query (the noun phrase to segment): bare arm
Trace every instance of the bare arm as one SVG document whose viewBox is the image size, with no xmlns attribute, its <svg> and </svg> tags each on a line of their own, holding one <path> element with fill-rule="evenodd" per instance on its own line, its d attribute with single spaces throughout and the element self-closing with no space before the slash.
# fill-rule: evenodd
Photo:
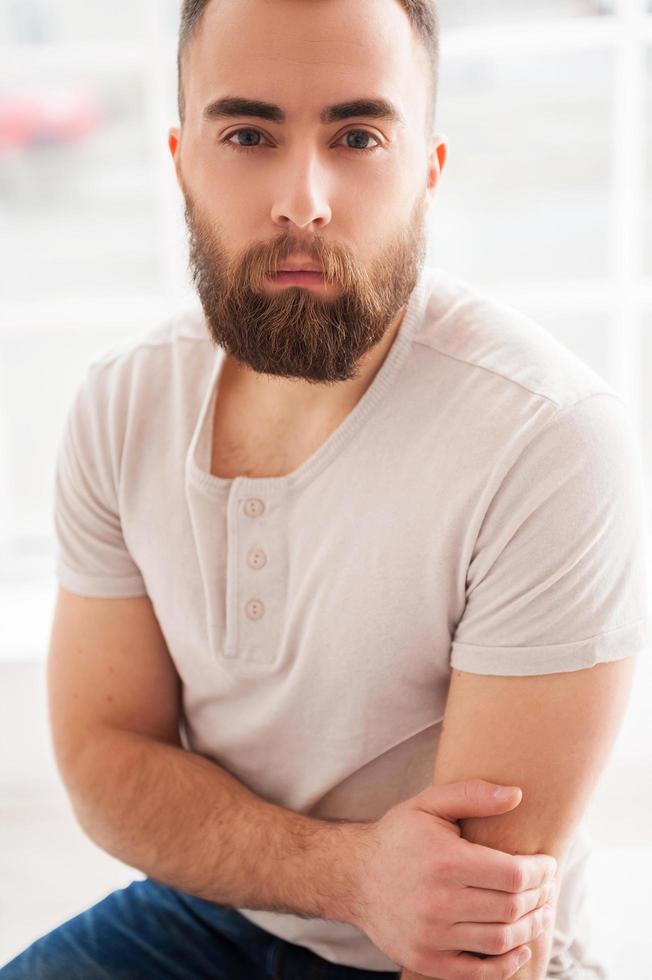
<svg viewBox="0 0 652 980">
<path fill-rule="evenodd" d="M 519 807 L 498 816 L 467 819 L 459 821 L 464 839 L 512 853 L 545 853 L 554 856 L 559 862 L 558 880 L 563 876 L 563 865 L 573 835 L 609 755 L 623 719 L 635 671 L 634 656 L 571 672 L 530 676 L 488 676 L 453 670 L 440 742 L 437 751 L 433 782 L 438 785 L 476 776 L 505 785 L 520 786 L 524 795 Z M 533 957 L 512 976 L 517 980 L 544 980 L 552 946 L 554 922 L 529 946 Z M 404 970 L 400 980 L 424 980 L 416 974 Z"/>
<path fill-rule="evenodd" d="M 126 731 L 106 728 L 94 731 L 79 762 L 74 780 L 68 778 L 68 790 L 76 817 L 89 838 L 113 856 L 172 887 L 227 906 L 288 912 L 307 918 L 319 917 L 350 922 L 355 900 L 354 847 L 348 846 L 360 824 L 312 819 L 259 798 L 226 771 L 204 757 L 161 740 Z"/>
<path fill-rule="evenodd" d="M 181 682 L 148 596 L 120 599 L 86 598 L 60 587 L 55 610 L 48 659 L 49 714 L 56 762 L 76 816 L 86 835 L 108 853 L 164 883 L 215 902 L 241 908 L 285 910 L 298 915 L 348 921 L 356 864 L 353 847 L 346 847 L 362 824 L 312 819 L 263 800 L 207 757 L 185 750 L 179 736 Z"/>
</svg>

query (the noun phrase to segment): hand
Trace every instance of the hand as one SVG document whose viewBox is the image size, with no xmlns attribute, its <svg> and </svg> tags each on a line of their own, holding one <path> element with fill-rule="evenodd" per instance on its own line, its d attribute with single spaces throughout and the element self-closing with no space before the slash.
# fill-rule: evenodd
<svg viewBox="0 0 652 980">
<path fill-rule="evenodd" d="M 497 784 L 477 779 L 445 785 L 433 786 L 389 809 L 379 820 L 361 826 L 357 840 L 358 900 L 355 924 L 394 962 L 418 974 L 443 980 L 465 980 L 479 961 L 472 953 L 486 954 L 492 958 L 484 963 L 483 980 L 506 980 L 520 970 L 520 954 L 531 953 L 525 946 L 547 929 L 540 909 L 547 901 L 554 907 L 557 863 L 552 855 L 513 855 L 462 839 L 457 819 L 495 815 L 513 809 L 522 799 L 518 786 L 504 802 L 492 797 Z M 543 886 L 552 881 L 550 897 Z"/>
</svg>

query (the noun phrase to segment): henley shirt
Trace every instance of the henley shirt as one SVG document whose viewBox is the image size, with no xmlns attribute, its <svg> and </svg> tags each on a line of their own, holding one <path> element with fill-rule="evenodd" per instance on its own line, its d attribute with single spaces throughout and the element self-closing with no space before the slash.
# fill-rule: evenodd
<svg viewBox="0 0 652 980">
<path fill-rule="evenodd" d="M 286 476 L 224 479 L 211 474 L 212 420 L 224 351 L 212 341 L 199 305 L 93 357 L 71 399 L 57 458 L 54 488 L 56 576 L 65 589 L 89 597 L 149 596 L 182 684 L 181 735 L 184 747 L 221 765 L 261 798 L 318 819 L 373 820 L 430 785 L 452 668 L 481 674 L 523 676 L 572 671 L 637 654 L 647 647 L 649 614 L 643 469 L 637 437 L 624 400 L 606 381 L 537 322 L 441 267 L 424 266 L 392 345 L 367 390 L 340 425 L 307 460 Z M 572 980 L 607 976 L 589 951 L 586 876 L 591 839 L 582 819 L 563 867 L 548 977 Z M 361 930 L 347 923 L 240 907 L 241 914 L 267 931 L 337 964 L 378 971 L 400 970 Z"/>
</svg>

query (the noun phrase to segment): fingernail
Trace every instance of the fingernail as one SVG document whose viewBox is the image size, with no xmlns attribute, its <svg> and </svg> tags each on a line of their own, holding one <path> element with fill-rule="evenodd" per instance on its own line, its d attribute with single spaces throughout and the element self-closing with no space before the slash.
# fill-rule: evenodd
<svg viewBox="0 0 652 980">
<path fill-rule="evenodd" d="M 501 787 L 494 790 L 493 795 L 496 800 L 502 801 L 507 799 L 513 795 L 516 789 L 512 788 Z"/>
<path fill-rule="evenodd" d="M 525 947 L 520 953 L 517 961 L 519 967 L 526 963 L 530 959 L 531 955 L 531 951 L 530 951 L 529 947 Z"/>
</svg>

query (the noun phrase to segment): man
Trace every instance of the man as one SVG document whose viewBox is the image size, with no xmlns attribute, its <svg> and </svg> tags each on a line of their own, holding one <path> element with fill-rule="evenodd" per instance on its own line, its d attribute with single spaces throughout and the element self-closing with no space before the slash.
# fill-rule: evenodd
<svg viewBox="0 0 652 980">
<path fill-rule="evenodd" d="M 202 308 L 95 359 L 72 404 L 57 465 L 56 498 L 59 592 L 47 665 L 56 759 L 81 826 L 99 846 L 147 875 L 43 936 L 0 972 L 4 980 L 82 977 L 350 978 L 605 977 L 588 952 L 584 878 L 588 852 L 580 818 L 620 725 L 647 622 L 642 485 L 636 438 L 620 395 L 539 326 L 437 267 L 425 267 L 425 218 L 446 159 L 446 143 L 433 133 L 438 39 L 433 5 L 415 0 L 192 0 L 183 6 L 180 52 L 180 127 L 168 136 L 189 228 L 191 266 Z M 545 925 L 542 869 L 554 857 L 553 919 Z M 488 796 L 494 784 L 520 788 L 500 804 Z"/>
</svg>

